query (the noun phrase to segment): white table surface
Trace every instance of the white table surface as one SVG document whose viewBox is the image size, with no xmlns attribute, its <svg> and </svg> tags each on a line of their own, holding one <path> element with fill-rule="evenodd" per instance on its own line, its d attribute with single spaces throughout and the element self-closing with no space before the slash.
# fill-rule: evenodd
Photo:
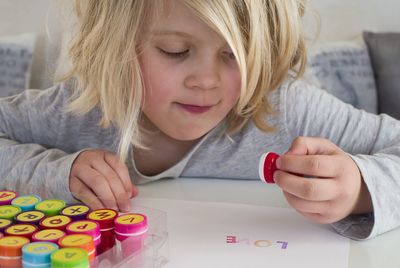
<svg viewBox="0 0 400 268">
<path fill-rule="evenodd" d="M 190 179 L 180 178 L 178 179 L 166 179 L 139 186 L 139 197 L 175 199 L 214 202 L 237 203 L 275 207 L 289 207 L 278 186 L 264 184 L 260 181 L 234 180 L 208 179 Z M 396 229 L 371 240 L 365 241 L 351 241 L 349 263 L 349 268 L 368 268 L 383 267 L 388 268 L 393 267 L 400 268 L 400 229 Z"/>
</svg>

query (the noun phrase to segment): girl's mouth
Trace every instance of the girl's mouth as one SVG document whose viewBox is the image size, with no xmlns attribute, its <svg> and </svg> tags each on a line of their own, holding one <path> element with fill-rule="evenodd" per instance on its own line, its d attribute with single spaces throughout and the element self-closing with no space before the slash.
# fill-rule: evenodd
<svg viewBox="0 0 400 268">
<path fill-rule="evenodd" d="M 187 104 L 177 103 L 179 107 L 180 107 L 186 111 L 193 114 L 201 114 L 206 112 L 210 110 L 213 106 L 200 106 Z"/>
</svg>

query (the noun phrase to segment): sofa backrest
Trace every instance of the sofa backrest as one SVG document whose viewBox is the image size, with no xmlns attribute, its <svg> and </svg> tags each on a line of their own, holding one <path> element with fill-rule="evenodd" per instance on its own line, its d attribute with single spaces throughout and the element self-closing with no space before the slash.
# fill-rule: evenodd
<svg viewBox="0 0 400 268">
<path fill-rule="evenodd" d="M 58 69 L 58 66 L 64 67 L 62 62 L 59 66 L 57 60 L 60 52 L 63 30 L 60 12 L 60 7 L 64 12 L 65 6 L 72 2 L 71 0 L 0 0 L 0 36 L 5 35 L 11 35 L 29 32 L 36 32 L 37 39 L 34 51 L 33 58 L 32 73 L 30 83 L 30 88 L 45 88 L 51 85 L 54 72 Z M 317 40 L 317 44 L 341 40 L 350 40 L 361 39 L 362 30 L 383 31 L 400 31 L 400 27 L 397 11 L 400 10 L 400 1 L 396 0 L 353 0 L 349 1 L 345 0 L 308 0 L 310 7 L 320 14 L 321 20 L 321 31 Z M 314 15 L 310 12 L 305 19 L 305 24 L 310 36 L 316 32 Z"/>
</svg>

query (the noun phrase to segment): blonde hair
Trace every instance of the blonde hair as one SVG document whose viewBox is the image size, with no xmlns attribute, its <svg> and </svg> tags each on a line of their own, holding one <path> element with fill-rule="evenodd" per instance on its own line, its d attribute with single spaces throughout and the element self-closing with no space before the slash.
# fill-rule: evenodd
<svg viewBox="0 0 400 268">
<path fill-rule="evenodd" d="M 119 155 L 122 160 L 126 159 L 131 145 L 141 146 L 139 122 L 144 91 L 144 86 L 138 59 L 139 51 L 138 46 L 144 24 L 150 18 L 156 18 L 155 14 L 164 0 L 76 0 L 76 11 L 80 24 L 78 33 L 68 52 L 72 62 L 72 70 L 61 80 L 66 80 L 74 77 L 77 82 L 74 97 L 69 106 L 69 110 L 79 114 L 83 114 L 98 106 L 102 109 L 103 116 L 100 124 L 105 127 L 113 123 L 120 129 Z M 273 129 L 267 125 L 265 117 L 273 112 L 267 100 L 268 94 L 277 88 L 292 70 L 297 78 L 303 74 L 306 63 L 305 43 L 301 31 L 301 20 L 304 10 L 305 0 L 180 0 L 210 27 L 225 39 L 235 55 L 241 74 L 241 90 L 239 100 L 227 117 L 228 133 L 238 132 L 248 120 L 253 120 L 257 127 L 266 132 Z"/>
</svg>

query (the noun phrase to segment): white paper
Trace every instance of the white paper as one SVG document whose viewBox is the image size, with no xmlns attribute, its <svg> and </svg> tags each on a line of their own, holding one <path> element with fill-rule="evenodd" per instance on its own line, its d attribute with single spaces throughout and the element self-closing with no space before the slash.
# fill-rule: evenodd
<svg viewBox="0 0 400 268">
<path fill-rule="evenodd" d="M 169 250 L 169 262 L 165 267 L 171 268 L 214 267 L 252 267 L 279 267 L 336 268 L 348 267 L 349 245 L 349 239 L 343 237 L 334 232 L 328 225 L 313 224 L 291 209 L 227 203 L 218 203 L 146 198 L 136 198 L 133 204 L 167 211 L 167 222 Z"/>
</svg>

